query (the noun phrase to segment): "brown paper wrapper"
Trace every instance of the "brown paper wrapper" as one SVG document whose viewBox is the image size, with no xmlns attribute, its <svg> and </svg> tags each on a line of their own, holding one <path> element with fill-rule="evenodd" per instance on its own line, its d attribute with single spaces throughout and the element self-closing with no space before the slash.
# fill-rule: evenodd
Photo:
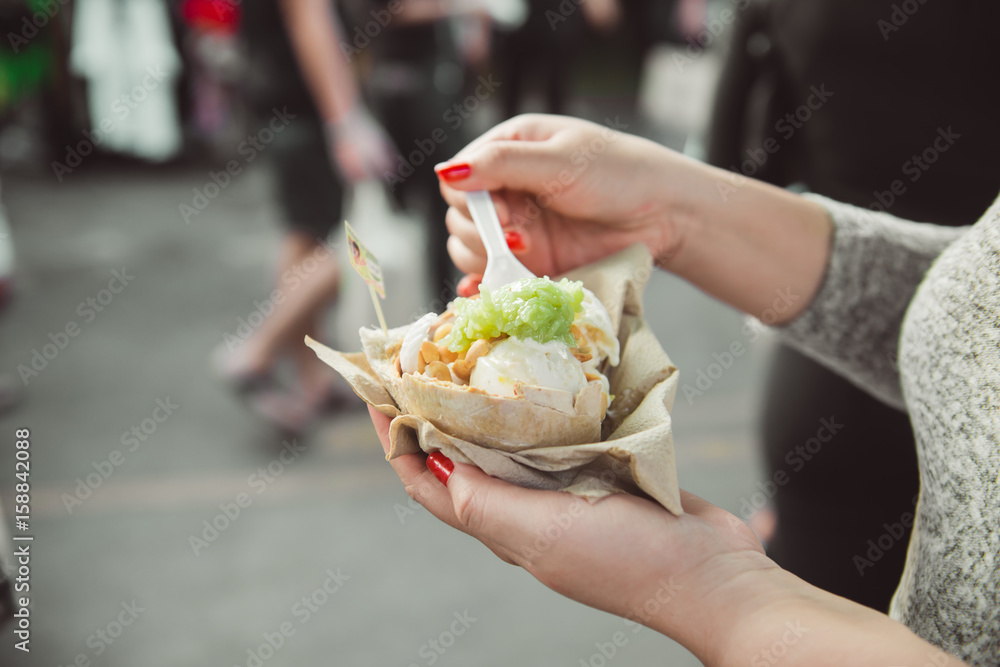
<svg viewBox="0 0 1000 667">
<path fill-rule="evenodd" d="M 340 353 L 307 338 L 306 343 L 321 360 L 339 372 L 363 400 L 392 418 L 388 459 L 420 451 L 441 451 L 453 461 L 475 464 L 488 474 L 525 487 L 566 491 L 593 501 L 620 491 L 649 496 L 674 514 L 682 514 L 674 453 L 670 412 L 678 386 L 678 372 L 642 317 L 642 293 L 653 267 L 647 248 L 637 244 L 597 263 L 568 272 L 565 277 L 580 281 L 604 303 L 617 330 L 621 348 L 621 362 L 607 374 L 614 399 L 602 424 L 592 418 L 594 390 L 583 389 L 576 397 L 576 413 L 569 414 L 520 399 L 508 399 L 441 387 L 423 387 L 410 376 L 398 377 L 391 361 L 409 326 L 388 331 L 360 329 L 364 352 Z"/>
</svg>

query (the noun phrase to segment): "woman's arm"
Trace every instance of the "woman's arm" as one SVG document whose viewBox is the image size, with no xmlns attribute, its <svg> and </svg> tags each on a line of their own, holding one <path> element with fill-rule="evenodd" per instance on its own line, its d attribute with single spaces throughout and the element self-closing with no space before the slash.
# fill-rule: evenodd
<svg viewBox="0 0 1000 667">
<path fill-rule="evenodd" d="M 335 122 L 344 116 L 358 101 L 359 93 L 353 72 L 340 51 L 338 39 L 342 31 L 330 0 L 279 0 L 282 15 L 302 74 L 317 108 L 326 121 Z"/>
<path fill-rule="evenodd" d="M 690 186 L 680 189 L 665 188 L 663 205 L 672 217 L 670 224 L 676 231 L 677 243 L 667 255 L 657 258 L 660 266 L 687 280 L 707 293 L 750 315 L 769 320 L 769 324 L 788 323 L 805 310 L 819 289 L 830 253 L 833 228 L 830 217 L 822 206 L 780 188 L 746 178 L 735 180 L 733 173 L 694 162 L 697 173 Z"/>
<path fill-rule="evenodd" d="M 779 330 L 785 340 L 892 405 L 903 406 L 897 366 L 899 335 L 905 312 L 917 288 L 934 259 L 968 229 L 915 223 L 815 196 L 801 197 L 759 182 L 743 179 L 740 186 L 732 173 L 715 170 L 716 198 L 707 188 L 682 199 L 677 209 L 682 247 L 660 264 L 711 294 L 770 325 L 788 325 Z"/>
<path fill-rule="evenodd" d="M 285 25 L 300 69 L 313 101 L 325 124 L 331 158 L 342 176 L 352 182 L 381 177 L 384 172 L 392 169 L 394 154 L 392 143 L 384 129 L 371 117 L 362 100 L 354 73 L 340 49 L 341 26 L 330 0 L 278 0 Z"/>
<path fill-rule="evenodd" d="M 529 268 L 553 275 L 609 254 L 634 241 L 645 242 L 658 264 L 715 297 L 773 326 L 794 324 L 783 331 L 788 339 L 887 401 L 902 404 L 896 367 L 896 343 L 905 308 L 933 259 L 964 231 L 908 222 L 815 197 L 806 197 L 694 161 L 653 143 L 576 120 L 527 115 L 499 126 L 438 169 L 449 204 L 450 251 L 458 267 L 467 272 L 480 272 L 484 262 L 482 246 L 465 209 L 463 191 L 485 188 L 496 191 L 502 221 L 523 236 L 518 253 Z M 460 179 L 449 176 L 456 165 L 467 167 Z"/>
</svg>

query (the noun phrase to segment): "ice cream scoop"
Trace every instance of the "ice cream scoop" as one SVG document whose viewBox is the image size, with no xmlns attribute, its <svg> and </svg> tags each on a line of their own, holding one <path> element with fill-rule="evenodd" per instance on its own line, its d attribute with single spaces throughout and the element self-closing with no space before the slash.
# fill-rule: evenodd
<svg viewBox="0 0 1000 667">
<path fill-rule="evenodd" d="M 558 341 L 543 343 L 530 339 L 512 338 L 502 340 L 492 347 L 489 353 L 479 358 L 470 378 L 470 386 L 481 389 L 492 395 L 513 397 L 517 394 L 516 383 L 544 388 L 566 391 L 574 395 L 588 384 L 582 365 L 574 358 L 565 344 Z"/>
</svg>

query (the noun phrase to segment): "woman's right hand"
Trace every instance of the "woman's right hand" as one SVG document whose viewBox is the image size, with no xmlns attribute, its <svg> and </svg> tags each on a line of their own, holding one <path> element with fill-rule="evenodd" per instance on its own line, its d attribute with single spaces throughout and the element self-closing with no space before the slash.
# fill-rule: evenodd
<svg viewBox="0 0 1000 667">
<path fill-rule="evenodd" d="M 745 313 L 758 317 L 772 312 L 777 293 L 795 296 L 769 323 L 782 324 L 795 318 L 810 302 L 821 283 L 829 257 L 833 222 L 823 206 L 771 185 L 708 166 L 649 141 L 582 120 L 556 116 L 526 115 L 504 122 L 471 143 L 452 160 L 436 167 L 443 195 L 451 206 L 445 219 L 451 233 L 447 247 L 457 267 L 468 275 L 458 287 L 460 295 L 470 296 L 486 263 L 485 250 L 466 207 L 464 191 L 490 190 L 512 249 L 530 271 L 551 277 L 601 259 L 638 242 L 646 244 L 658 265 Z"/>
<path fill-rule="evenodd" d="M 583 120 L 548 115 L 523 115 L 502 123 L 468 145 L 451 160 L 436 167 L 443 195 L 450 205 L 446 220 L 451 235 L 447 247 L 457 267 L 466 274 L 482 274 L 486 262 L 485 251 L 465 203 L 464 191 L 490 189 L 510 245 L 524 264 L 536 274 L 553 276 L 600 259 L 637 242 L 645 243 L 658 261 L 670 256 L 680 244 L 677 220 L 684 208 L 676 194 L 704 184 L 702 165 L 647 140 Z"/>
</svg>

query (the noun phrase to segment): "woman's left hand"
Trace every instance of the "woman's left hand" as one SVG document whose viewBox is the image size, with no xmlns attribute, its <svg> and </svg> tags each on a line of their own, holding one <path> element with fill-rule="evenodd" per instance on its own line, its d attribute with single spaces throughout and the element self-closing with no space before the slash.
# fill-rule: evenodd
<svg viewBox="0 0 1000 667">
<path fill-rule="evenodd" d="M 700 656 L 709 656 L 711 628 L 718 628 L 728 610 L 747 610 L 728 588 L 744 573 L 778 568 L 764 554 L 759 542 L 747 526 L 731 514 L 691 494 L 682 491 L 683 516 L 676 517 L 652 501 L 626 494 L 617 494 L 593 504 L 568 493 L 525 489 L 489 476 L 472 465 L 456 464 L 449 476 L 447 470 L 451 463 L 439 453 L 427 457 L 422 454 L 405 455 L 390 461 L 410 495 L 441 520 L 479 540 L 506 562 L 521 566 L 548 587 L 574 600 L 639 622 L 671 636 Z M 382 445 L 388 451 L 389 418 L 369 408 Z M 429 467 L 433 465 L 446 484 L 436 478 Z"/>
</svg>

